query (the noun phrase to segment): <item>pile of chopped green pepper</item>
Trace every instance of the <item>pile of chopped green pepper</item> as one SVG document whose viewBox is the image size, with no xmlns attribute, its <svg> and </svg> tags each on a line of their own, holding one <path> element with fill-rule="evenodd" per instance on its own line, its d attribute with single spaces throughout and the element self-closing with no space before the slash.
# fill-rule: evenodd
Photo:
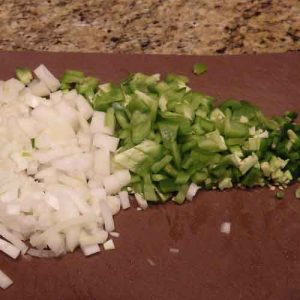
<svg viewBox="0 0 300 300">
<path fill-rule="evenodd" d="M 180 75 L 169 74 L 162 81 L 158 74 L 149 76 L 141 73 L 133 74 L 119 84 L 106 83 L 100 85 L 97 79 L 85 76 L 79 71 L 68 71 L 62 76 L 61 89 L 76 88 L 78 92 L 86 97 L 94 109 L 107 112 L 107 122 L 114 122 L 116 126 L 116 136 L 120 138 L 119 148 L 114 159 L 115 164 L 131 171 L 132 175 L 131 189 L 144 196 L 147 201 L 164 202 L 170 199 L 181 204 L 185 199 L 187 189 L 192 182 L 205 189 L 226 189 L 237 185 L 246 187 L 263 186 L 269 183 L 284 187 L 300 176 L 300 125 L 294 123 L 298 113 L 287 112 L 283 115 L 269 119 L 255 106 L 248 102 L 229 99 L 215 107 L 213 97 L 192 90 L 187 86 L 188 78 Z M 193 72 L 202 74 L 206 69 L 200 64 Z"/>
</svg>

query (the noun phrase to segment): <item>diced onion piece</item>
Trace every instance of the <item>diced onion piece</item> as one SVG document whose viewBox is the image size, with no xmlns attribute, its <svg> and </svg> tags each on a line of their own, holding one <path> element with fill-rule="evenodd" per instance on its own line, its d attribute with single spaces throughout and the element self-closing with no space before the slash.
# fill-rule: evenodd
<svg viewBox="0 0 300 300">
<path fill-rule="evenodd" d="M 117 149 L 119 141 L 119 139 L 115 137 L 110 136 L 100 133 L 96 133 L 94 136 L 93 141 L 93 145 L 99 148 L 104 149 L 105 149 L 111 152 L 115 152 Z"/>
<path fill-rule="evenodd" d="M 91 122 L 90 129 L 92 133 L 100 133 L 112 135 L 113 133 L 113 128 L 112 128 L 105 126 L 105 118 L 106 114 L 105 112 L 101 112 L 95 111 L 92 118 Z"/>
<path fill-rule="evenodd" d="M 79 95 L 75 97 L 74 100 L 76 104 L 77 109 L 82 117 L 86 120 L 90 119 L 93 114 L 93 109 L 89 103 L 85 100 L 83 96 Z"/>
<path fill-rule="evenodd" d="M 148 261 L 149 265 L 153 267 L 157 265 L 156 264 L 152 259 L 148 258 L 147 259 L 147 263 Z"/>
<path fill-rule="evenodd" d="M 18 118 L 18 123 L 20 127 L 29 138 L 33 138 L 37 136 L 39 132 L 38 129 L 38 125 L 37 121 L 32 118 L 26 117 L 22 117 L 24 118 Z"/>
<path fill-rule="evenodd" d="M 11 243 L 16 247 L 21 250 L 22 254 L 26 253 L 26 252 L 28 248 L 24 242 L 23 242 L 17 237 L 13 234 L 8 231 L 4 226 L 0 224 L 0 236 L 1 236 Z"/>
<path fill-rule="evenodd" d="M 129 208 L 130 207 L 129 196 L 128 192 L 126 191 L 122 191 L 118 193 L 120 194 L 119 195 L 122 209 L 124 209 L 124 210 Z"/>
<path fill-rule="evenodd" d="M 96 188 L 91 190 L 91 195 L 97 199 L 98 200 L 105 200 L 107 195 L 106 196 L 106 191 L 102 188 Z"/>
<path fill-rule="evenodd" d="M 103 246 L 105 250 L 114 250 L 115 248 L 115 247 L 114 243 L 112 239 L 109 240 L 103 244 Z"/>
<path fill-rule="evenodd" d="M 115 175 L 111 175 L 106 177 L 103 179 L 103 184 L 106 191 L 108 195 L 112 195 L 118 193 L 120 191 L 121 187 L 117 178 Z"/>
<path fill-rule="evenodd" d="M 44 96 L 48 96 L 50 94 L 50 90 L 49 89 L 45 83 L 45 82 L 38 80 L 33 80 L 29 85 L 29 87 L 33 95 L 42 97 Z"/>
<path fill-rule="evenodd" d="M 111 210 L 113 215 L 117 214 L 120 210 L 120 200 L 119 196 L 107 196 L 106 201 Z"/>
<path fill-rule="evenodd" d="M 109 150 L 103 149 L 98 149 L 94 151 L 94 169 L 95 173 L 105 176 L 111 175 L 110 174 L 110 154 Z"/>
<path fill-rule="evenodd" d="M 220 230 L 222 233 L 229 234 L 231 230 L 231 223 L 229 222 L 223 222 L 220 227 Z"/>
<path fill-rule="evenodd" d="M 59 115 L 64 118 L 66 122 L 67 122 L 72 126 L 74 130 L 77 130 L 79 123 L 77 115 L 78 117 L 78 112 L 65 101 L 62 101 L 55 105 L 55 108 Z"/>
<path fill-rule="evenodd" d="M 20 249 L 19 249 L 13 245 L 4 240 L 0 238 L 0 251 L 4 252 L 6 254 L 12 258 L 15 259 L 20 255 Z"/>
<path fill-rule="evenodd" d="M 34 70 L 34 72 L 37 77 L 38 78 L 46 84 L 49 89 L 53 92 L 57 90 L 59 88 L 60 84 L 59 80 L 42 64 Z"/>
<path fill-rule="evenodd" d="M 9 215 L 18 215 L 20 214 L 21 206 L 19 203 L 9 203 L 11 204 L 7 204 L 6 209 L 6 213 Z"/>
<path fill-rule="evenodd" d="M 81 249 L 83 253 L 85 256 L 89 256 L 94 254 L 100 252 L 100 248 L 98 244 L 93 244 L 95 245 L 81 245 Z"/>
<path fill-rule="evenodd" d="M 68 228 L 68 229 L 64 231 L 66 240 L 66 250 L 70 252 L 73 252 L 79 244 L 80 234 L 80 227 L 78 226 L 73 226 L 75 227 Z"/>
<path fill-rule="evenodd" d="M 33 257 L 44 258 L 51 258 L 56 257 L 56 254 L 51 250 L 45 250 L 33 249 L 33 248 L 28 250 L 27 254 Z"/>
<path fill-rule="evenodd" d="M 82 230 L 80 234 L 80 245 L 83 246 L 98 244 L 102 244 L 106 241 L 108 237 L 108 233 L 106 231 L 102 230 L 96 230 L 98 231 L 92 234 L 87 234 L 86 231 Z"/>
<path fill-rule="evenodd" d="M 179 249 L 177 248 L 169 248 L 169 252 L 174 254 L 178 254 L 179 253 Z"/>
<path fill-rule="evenodd" d="M 47 243 L 50 249 L 58 256 L 64 254 L 65 250 L 65 240 L 63 235 L 58 233 L 59 232 L 51 231 L 48 235 L 47 239 Z"/>
<path fill-rule="evenodd" d="M 115 227 L 113 219 L 111 210 L 107 203 L 104 201 L 100 201 L 100 204 L 101 212 L 104 222 L 105 230 L 108 232 L 114 231 Z"/>
<path fill-rule="evenodd" d="M 186 196 L 187 200 L 192 201 L 193 198 L 196 194 L 199 189 L 199 188 L 195 183 L 191 183 L 188 189 Z"/>
<path fill-rule="evenodd" d="M 135 197 L 138 204 L 140 208 L 142 208 L 144 210 L 148 208 L 148 205 L 146 200 L 141 197 L 143 196 L 139 195 L 141 194 L 135 193 Z"/>
<path fill-rule="evenodd" d="M 115 175 L 117 179 L 121 187 L 121 188 L 126 186 L 130 183 L 131 179 L 131 176 L 129 170 L 119 170 L 114 173 L 114 177 Z"/>
<path fill-rule="evenodd" d="M 46 193 L 44 198 L 46 202 L 47 202 L 49 206 L 53 208 L 55 210 L 59 210 L 60 207 L 58 198 L 50 193 Z"/>
<path fill-rule="evenodd" d="M 13 284 L 13 282 L 4 272 L 0 270 L 0 286 L 2 289 L 6 289 Z"/>
<path fill-rule="evenodd" d="M 120 237 L 120 233 L 118 232 L 110 232 L 110 234 L 112 237 L 116 237 L 116 238 Z"/>
</svg>

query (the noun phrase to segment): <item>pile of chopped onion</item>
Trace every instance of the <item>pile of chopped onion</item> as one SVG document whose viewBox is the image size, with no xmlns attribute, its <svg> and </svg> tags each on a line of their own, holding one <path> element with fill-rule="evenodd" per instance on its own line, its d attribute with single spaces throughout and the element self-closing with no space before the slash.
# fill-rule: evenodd
<svg viewBox="0 0 300 300">
<path fill-rule="evenodd" d="M 120 208 L 127 209 L 130 205 L 127 192 L 122 190 L 131 180 L 129 170 L 115 169 L 111 162 L 118 145 L 119 139 L 113 136 L 114 128 L 106 126 L 105 112 L 95 112 L 86 100 L 74 90 L 63 92 L 58 90 L 60 83 L 42 64 L 34 71 L 36 78 L 27 87 L 15 78 L 0 82 L 0 242 L 0 250 L 15 259 L 22 253 L 37 257 L 55 257 L 71 252 L 80 247 L 85 256 L 91 255 L 100 251 L 101 244 L 108 250 L 115 248 L 113 241 L 107 235 L 115 230 L 115 226 L 113 216 L 119 212 Z M 5 288 L 11 285 L 12 281 L 0 270 L 0 287 Z M 146 208 L 147 202 L 138 197 L 142 207 Z"/>
</svg>

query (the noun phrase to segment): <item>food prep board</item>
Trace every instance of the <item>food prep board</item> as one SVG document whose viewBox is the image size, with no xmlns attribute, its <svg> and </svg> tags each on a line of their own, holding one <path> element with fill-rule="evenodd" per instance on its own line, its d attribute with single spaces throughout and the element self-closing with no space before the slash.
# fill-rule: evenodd
<svg viewBox="0 0 300 300">
<path fill-rule="evenodd" d="M 58 259 L 20 258 L 14 261 L 0 252 L 0 269 L 6 272 L 14 281 L 14 285 L 5 291 L 0 290 L 0 300 L 46 299 L 51 300 L 99 299 L 128 299 L 137 300 L 160 299 L 187 300 L 198 299 L 213 300 L 238 299 L 275 300 L 300 299 L 300 201 L 294 197 L 296 182 L 287 191 L 284 200 L 277 200 L 268 188 L 258 188 L 246 190 L 199 191 L 195 199 L 180 206 L 170 203 L 163 205 L 152 205 L 145 211 L 137 211 L 135 207 L 119 213 L 115 219 L 116 231 L 120 232 L 120 237 L 114 239 L 117 250 L 105 251 L 87 258 L 79 250 Z M 60 76 L 65 69 L 78 69 L 100 78 L 102 83 L 109 81 L 118 81 L 133 72 L 158 73 L 176 73 L 188 76 L 192 88 L 216 97 L 218 102 L 228 98 L 249 100 L 257 105 L 269 116 L 280 114 L 287 110 L 300 111 L 300 53 L 250 55 L 236 56 L 188 56 L 57 53 L 15 52 L 0 52 L 0 79 L 5 80 L 13 76 L 16 67 L 23 66 L 34 68 L 43 62 L 55 75 Z M 200 76 L 193 75 L 192 70 L 195 63 L 207 64 L 208 72 Z M 231 222 L 231 234 L 220 233 L 220 227 L 223 222 Z M 169 248 L 179 248 L 179 253 L 170 253 Z"/>
</svg>

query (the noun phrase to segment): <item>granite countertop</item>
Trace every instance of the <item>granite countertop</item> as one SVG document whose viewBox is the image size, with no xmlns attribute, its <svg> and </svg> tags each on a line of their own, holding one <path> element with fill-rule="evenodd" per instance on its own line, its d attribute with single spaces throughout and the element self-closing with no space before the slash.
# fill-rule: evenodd
<svg viewBox="0 0 300 300">
<path fill-rule="evenodd" d="M 185 54 L 206 54 L 225 53 L 230 54 L 268 52 L 282 52 L 300 50 L 300 0 L 142 0 L 88 0 L 84 1 L 52 0 L 45 1 L 35 0 L 0 0 L 0 50 L 39 50 L 62 51 L 102 52 Z"/>
</svg>

